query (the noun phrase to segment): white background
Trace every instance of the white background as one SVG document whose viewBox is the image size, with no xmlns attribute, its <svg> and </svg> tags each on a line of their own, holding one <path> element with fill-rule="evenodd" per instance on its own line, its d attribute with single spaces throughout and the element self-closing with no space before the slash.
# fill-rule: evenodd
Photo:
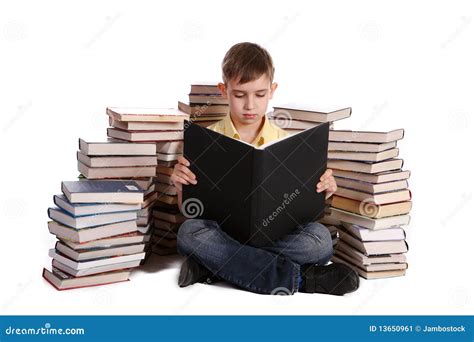
<svg viewBox="0 0 474 342">
<path fill-rule="evenodd" d="M 329 1 L 236 1 L 201 1 L 190 2 L 168 1 L 2 1 L 0 8 L 0 142 L 1 155 L 0 246 L 1 277 L 0 314 L 473 314 L 472 249 L 474 238 L 472 191 L 474 16 L 472 3 L 451 1 L 441 5 L 431 2 Z M 178 99 L 186 99 L 190 83 L 199 80 L 220 80 L 220 61 L 229 47 L 240 41 L 256 42 L 267 48 L 274 58 L 278 88 L 273 103 L 300 102 L 318 106 L 353 107 L 352 117 L 336 124 L 336 129 L 387 130 L 405 127 L 405 137 L 399 144 L 406 168 L 412 171 L 410 182 L 414 204 L 411 223 L 408 228 L 409 268 L 405 277 L 385 280 L 362 281 L 359 291 L 343 297 L 301 294 L 288 297 L 255 295 L 226 286 L 196 285 L 181 290 L 177 285 L 180 258 L 156 258 L 143 270 L 134 271 L 130 282 L 100 287 L 58 292 L 41 278 L 42 267 L 51 265 L 47 253 L 56 240 L 48 233 L 46 211 L 63 180 L 72 180 L 77 176 L 75 156 L 78 137 L 105 137 L 107 123 L 105 106 L 138 106 L 159 107 L 176 106 Z"/>
</svg>

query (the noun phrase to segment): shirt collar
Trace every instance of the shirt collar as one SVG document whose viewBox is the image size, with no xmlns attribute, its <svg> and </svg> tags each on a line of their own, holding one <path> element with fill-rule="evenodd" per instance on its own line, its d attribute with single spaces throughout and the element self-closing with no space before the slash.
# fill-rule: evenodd
<svg viewBox="0 0 474 342">
<path fill-rule="evenodd" d="M 271 133 L 271 126 L 267 117 L 267 115 L 264 115 L 264 123 L 262 127 L 257 136 L 252 143 L 252 145 L 260 146 L 271 140 L 270 131 Z M 241 140 L 241 138 L 233 123 L 230 114 L 230 110 L 223 120 L 224 120 L 224 127 L 225 135 L 232 137 L 235 139 Z"/>
</svg>

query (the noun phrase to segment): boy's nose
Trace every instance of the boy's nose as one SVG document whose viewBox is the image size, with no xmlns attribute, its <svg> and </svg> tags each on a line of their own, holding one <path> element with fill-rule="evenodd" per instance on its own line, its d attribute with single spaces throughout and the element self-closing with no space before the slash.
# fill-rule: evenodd
<svg viewBox="0 0 474 342">
<path fill-rule="evenodd" d="M 246 102 L 245 105 L 245 109 L 247 110 L 251 110 L 255 108 L 255 105 L 253 99 L 249 98 Z"/>
</svg>

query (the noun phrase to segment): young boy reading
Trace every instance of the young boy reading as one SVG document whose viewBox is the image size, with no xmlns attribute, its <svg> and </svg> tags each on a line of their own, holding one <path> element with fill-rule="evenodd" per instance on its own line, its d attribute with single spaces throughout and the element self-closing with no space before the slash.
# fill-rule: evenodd
<svg viewBox="0 0 474 342">
<path fill-rule="evenodd" d="M 260 248 L 241 244 L 222 231 L 217 221 L 202 219 L 189 219 L 182 224 L 178 232 L 178 252 L 188 258 L 182 264 L 178 282 L 181 287 L 204 281 L 210 282 L 214 279 L 221 279 L 249 291 L 265 294 L 305 292 L 341 295 L 355 291 L 359 285 L 359 278 L 357 273 L 347 265 L 340 263 L 326 264 L 330 261 L 333 252 L 331 235 L 325 226 L 314 221 L 299 225 L 290 233 L 270 245 Z M 222 63 L 222 71 L 223 83 L 219 83 L 220 91 L 229 104 L 229 114 L 222 120 L 208 127 L 210 129 L 230 137 L 250 143 L 257 146 L 285 137 L 288 133 L 270 123 L 266 116 L 267 106 L 277 87 L 277 83 L 273 83 L 274 69 L 272 58 L 264 48 L 252 43 L 240 43 L 233 46 L 226 54 Z M 182 204 L 182 184 L 189 185 L 197 184 L 197 179 L 189 168 L 190 162 L 181 156 L 174 168 L 171 180 L 178 190 L 179 208 Z M 331 170 L 327 169 L 315 186 L 315 191 L 320 192 L 325 191 L 327 199 L 338 189 Z"/>
</svg>

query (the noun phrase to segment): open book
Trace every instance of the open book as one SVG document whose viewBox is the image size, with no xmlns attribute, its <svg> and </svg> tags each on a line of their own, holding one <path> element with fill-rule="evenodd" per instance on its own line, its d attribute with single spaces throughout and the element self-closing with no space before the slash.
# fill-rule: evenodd
<svg viewBox="0 0 474 342">
<path fill-rule="evenodd" d="M 190 163 L 190 170 L 197 176 L 197 185 L 183 185 L 183 202 L 182 211 L 188 217 L 215 220 L 227 234 L 242 243 L 260 247 L 269 245 L 276 240 L 295 229 L 298 225 L 313 221 L 322 216 L 324 208 L 325 193 L 316 193 L 316 185 L 326 169 L 327 159 L 329 124 L 325 123 L 273 142 L 257 147 L 242 141 L 234 139 L 187 121 L 184 137 L 184 156 Z"/>
</svg>

